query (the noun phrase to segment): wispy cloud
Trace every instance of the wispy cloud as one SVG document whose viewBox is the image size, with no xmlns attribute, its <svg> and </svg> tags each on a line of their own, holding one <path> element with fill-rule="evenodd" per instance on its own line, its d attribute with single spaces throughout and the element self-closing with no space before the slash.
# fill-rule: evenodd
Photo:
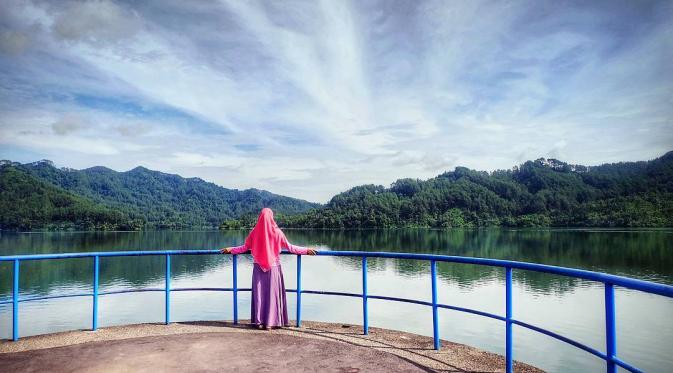
<svg viewBox="0 0 673 373">
<path fill-rule="evenodd" d="M 231 188 L 255 187 L 320 202 L 339 192 L 359 183 L 389 183 L 400 177 L 430 177 L 459 165 L 482 169 L 507 168 L 523 160 L 543 156 L 590 164 L 623 160 L 649 159 L 671 149 L 673 140 L 673 8 L 668 1 L 635 1 L 616 6 L 611 2 L 375 1 L 249 1 L 189 2 L 169 0 L 159 2 L 0 0 L 0 156 L 21 161 L 38 155 L 71 167 L 102 165 L 122 170 L 140 165 L 202 178 Z"/>
</svg>

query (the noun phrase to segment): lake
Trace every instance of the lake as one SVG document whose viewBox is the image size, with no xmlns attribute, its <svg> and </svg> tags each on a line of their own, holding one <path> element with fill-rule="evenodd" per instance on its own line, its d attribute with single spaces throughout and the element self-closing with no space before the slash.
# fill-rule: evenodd
<svg viewBox="0 0 673 373">
<path fill-rule="evenodd" d="M 673 230 L 516 230 L 494 229 L 472 230 L 416 230 L 325 231 L 287 230 L 286 234 L 292 243 L 324 250 L 380 251 L 456 255 L 525 261 L 598 271 L 673 285 Z M 605 350 L 604 293 L 602 284 L 558 276 L 514 270 L 514 317 L 556 332 L 600 350 Z M 172 231 L 96 232 L 0 233 L 0 255 L 131 250 L 211 249 L 242 244 L 247 231 L 176 232 Z M 673 299 L 616 288 L 618 356 L 623 360 L 650 372 L 670 372 L 673 365 Z M 438 301 L 504 315 L 504 269 L 438 262 Z M 92 258 L 22 262 L 20 287 L 21 297 L 92 292 Z M 552 372 L 605 371 L 605 363 L 594 356 L 549 337 L 514 326 L 515 358 Z M 65 330 L 91 328 L 91 296 L 20 303 L 20 329 L 21 337 Z M 369 294 L 430 300 L 429 262 L 371 258 L 368 263 Z M 100 258 L 100 291 L 164 287 L 164 257 Z M 505 326 L 502 322 L 468 314 L 439 309 L 441 338 L 504 354 Z M 357 258 L 305 257 L 302 263 L 302 288 L 306 289 L 361 293 L 361 260 Z M 99 326 L 164 321 L 164 293 L 136 293 L 101 296 L 99 300 Z M 232 287 L 231 257 L 222 255 L 172 257 L 172 287 Z M 171 321 L 233 319 L 232 294 L 220 292 L 176 292 L 171 295 Z M 432 311 L 430 307 L 378 300 L 369 300 L 370 325 L 432 335 Z M 301 319 L 362 324 L 362 301 L 356 298 L 303 294 Z M 11 263 L 0 263 L 0 301 L 11 299 Z M 252 263 L 249 255 L 239 257 L 238 287 L 250 287 Z M 0 305 L 0 338 L 11 338 L 11 304 Z M 286 255 L 282 260 L 287 288 L 295 288 L 296 257 Z M 250 294 L 239 292 L 239 318 L 249 318 Z M 288 294 L 289 315 L 294 318 L 295 296 Z"/>
</svg>

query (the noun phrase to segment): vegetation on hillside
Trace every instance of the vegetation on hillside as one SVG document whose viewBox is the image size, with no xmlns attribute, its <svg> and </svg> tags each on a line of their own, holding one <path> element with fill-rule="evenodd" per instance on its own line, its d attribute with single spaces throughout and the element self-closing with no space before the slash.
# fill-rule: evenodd
<svg viewBox="0 0 673 373">
<path fill-rule="evenodd" d="M 137 229 L 142 227 L 142 222 L 131 219 L 122 213 L 69 193 L 63 190 L 40 181 L 13 167 L 0 167 L 0 228 L 28 230 L 41 228 L 48 229 L 71 229 L 75 228 L 88 230 Z"/>
<path fill-rule="evenodd" d="M 589 167 L 569 164 L 553 159 L 540 159 L 527 162 L 510 170 L 502 170 L 491 172 L 476 171 L 461 167 L 428 180 L 399 179 L 388 188 L 378 185 L 358 186 L 336 196 L 324 207 L 299 215 L 278 217 L 279 224 L 286 227 L 335 228 L 431 227 L 438 228 L 495 226 L 526 227 L 566 226 L 571 227 L 673 227 L 673 151 L 659 158 L 648 162 L 628 162 Z M 237 221 L 226 221 L 222 227 L 244 227 L 250 225 L 250 218 L 244 218 Z"/>
<path fill-rule="evenodd" d="M 265 206 L 275 210 L 280 226 L 303 228 L 373 228 L 428 227 L 437 228 L 494 226 L 525 227 L 567 226 L 574 227 L 673 227 L 673 151 L 659 158 L 645 162 L 626 162 L 590 167 L 569 164 L 553 159 L 529 161 L 510 170 L 483 172 L 460 167 L 428 180 L 400 179 L 387 188 L 379 185 L 362 185 L 337 195 L 325 206 L 253 189 L 240 191 L 223 188 L 196 178 L 187 179 L 139 167 L 127 172 L 118 172 L 102 167 L 77 170 L 56 168 L 48 161 L 22 164 L 3 161 L 0 165 L 0 229 L 120 229 L 214 227 L 225 229 L 247 228 L 254 224 L 258 211 Z"/>
<path fill-rule="evenodd" d="M 103 167 L 95 167 L 83 170 L 63 169 L 57 168 L 49 161 L 21 164 L 4 161 L 0 166 L 4 170 L 12 170 L 12 174 L 22 174 L 22 184 L 12 185 L 14 179 L 7 180 L 6 188 L 12 193 L 23 193 L 28 195 L 38 189 L 37 185 L 48 185 L 51 192 L 77 196 L 79 201 L 85 201 L 91 206 L 113 212 L 125 223 L 111 226 L 128 226 L 135 229 L 146 228 L 160 228 L 181 229 L 195 227 L 218 227 L 222 221 L 257 212 L 264 207 L 270 207 L 282 213 L 294 214 L 307 211 L 320 205 L 255 189 L 237 190 L 224 188 L 197 178 L 186 178 L 138 167 L 127 172 L 119 172 Z M 51 209 L 50 204 L 36 205 L 30 210 L 23 208 L 16 199 L 8 198 L 2 211 L 4 216 L 11 214 L 16 218 L 8 219 L 1 229 L 53 228 L 55 224 L 42 218 Z M 77 216 L 71 216 L 70 225 L 85 228 L 90 225 L 80 226 L 81 219 Z"/>
</svg>

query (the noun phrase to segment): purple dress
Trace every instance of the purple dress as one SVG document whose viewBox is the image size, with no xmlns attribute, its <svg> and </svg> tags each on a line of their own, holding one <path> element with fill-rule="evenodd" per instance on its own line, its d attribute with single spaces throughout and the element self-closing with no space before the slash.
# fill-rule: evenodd
<svg viewBox="0 0 673 373">
<path fill-rule="evenodd" d="M 251 320 L 252 324 L 267 326 L 267 327 L 288 326 L 289 322 L 284 281 L 282 270 L 280 263 L 280 258 L 276 257 L 270 269 L 265 272 L 256 262 L 254 265 L 252 279 Z M 305 255 L 309 249 L 287 243 L 287 249 L 292 253 L 301 255 Z M 249 250 L 243 245 L 238 247 L 232 248 L 232 254 L 240 254 Z"/>
</svg>

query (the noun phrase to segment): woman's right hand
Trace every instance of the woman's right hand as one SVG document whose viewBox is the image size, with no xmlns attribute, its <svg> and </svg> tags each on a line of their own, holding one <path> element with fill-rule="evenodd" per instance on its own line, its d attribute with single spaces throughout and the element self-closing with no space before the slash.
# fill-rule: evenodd
<svg viewBox="0 0 673 373">
<path fill-rule="evenodd" d="M 220 249 L 220 253 L 225 254 L 231 254 L 232 250 L 232 248 L 228 247 L 226 248 L 224 248 Z"/>
</svg>

